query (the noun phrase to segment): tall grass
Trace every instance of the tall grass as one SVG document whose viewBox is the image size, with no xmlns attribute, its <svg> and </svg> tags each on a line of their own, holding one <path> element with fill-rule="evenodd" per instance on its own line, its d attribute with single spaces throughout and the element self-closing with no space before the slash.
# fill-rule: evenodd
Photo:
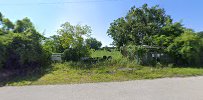
<svg viewBox="0 0 203 100">
<path fill-rule="evenodd" d="M 112 56 L 113 59 L 117 60 L 118 59 L 122 59 L 123 57 L 121 53 L 119 52 L 121 51 L 113 50 L 111 52 L 104 50 L 98 50 L 96 51 L 92 50 L 91 52 L 91 56 L 94 57 L 99 57 L 108 56 Z"/>
<path fill-rule="evenodd" d="M 150 79 L 167 77 L 188 76 L 203 75 L 203 69 L 195 68 L 183 68 L 163 67 L 165 68 L 160 67 L 156 67 L 142 66 L 138 65 L 135 61 L 131 61 L 128 59 L 122 56 L 119 51 L 111 51 L 113 52 L 98 50 L 100 51 L 92 51 L 92 57 L 112 56 L 113 59 L 99 62 L 93 64 L 82 62 L 73 62 L 55 63 L 51 65 L 54 67 L 43 69 L 47 72 L 46 73 L 40 77 L 32 75 L 33 76 L 19 77 L 17 78 L 12 80 L 8 83 L 5 85 L 33 85 L 60 84 L 81 83 L 98 82 L 119 81 L 133 80 L 142 79 Z M 33 79 L 35 80 L 30 80 Z"/>
</svg>

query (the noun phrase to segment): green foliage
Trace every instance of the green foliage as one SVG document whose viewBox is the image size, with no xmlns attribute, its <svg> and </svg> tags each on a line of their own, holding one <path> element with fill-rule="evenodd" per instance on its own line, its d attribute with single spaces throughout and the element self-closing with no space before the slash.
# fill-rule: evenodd
<svg viewBox="0 0 203 100">
<path fill-rule="evenodd" d="M 54 35 L 49 38 L 47 38 L 44 40 L 43 47 L 44 49 L 53 53 L 60 53 L 64 52 L 65 49 L 63 48 L 61 43 L 60 38 L 58 35 Z"/>
<path fill-rule="evenodd" d="M 162 27 L 161 34 L 162 35 L 175 37 L 179 36 L 183 33 L 185 28 L 183 26 L 180 22 L 170 23 L 172 22 L 166 22 L 167 24 L 166 25 Z"/>
<path fill-rule="evenodd" d="M 140 44 L 150 45 L 150 42 L 145 41 L 148 40 L 149 40 L 153 37 L 150 36 L 161 34 L 163 34 L 162 31 L 162 27 L 166 26 L 168 24 L 172 24 L 172 20 L 169 16 L 165 14 L 165 10 L 158 7 L 158 6 L 149 7 L 147 6 L 149 5 L 145 4 L 140 8 L 132 7 L 130 11 L 128 13 L 125 18 L 123 17 L 118 19 L 113 22 L 108 30 L 108 35 L 112 37 L 114 41 L 114 44 L 119 47 L 129 45 L 127 44 L 132 43 L 136 45 L 142 45 Z M 145 40 L 144 38 L 145 36 Z"/>
<path fill-rule="evenodd" d="M 85 57 L 90 55 L 90 52 L 88 46 L 87 47 L 84 41 L 84 38 L 82 37 L 88 37 L 90 35 L 91 31 L 90 27 L 86 25 L 84 26 L 78 25 L 74 26 L 69 23 L 70 22 L 65 22 L 67 23 L 62 24 L 61 29 L 60 28 L 57 32 L 59 35 L 59 40 L 60 44 L 59 45 L 65 50 L 63 54 L 63 59 L 66 61 L 71 61 L 69 60 L 76 61 L 77 61 L 81 59 L 81 57 Z"/>
<path fill-rule="evenodd" d="M 122 60 L 114 61 L 114 60 L 110 62 L 105 62 L 99 63 L 95 65 L 97 67 L 93 67 L 89 69 L 80 68 L 79 66 L 85 66 L 85 65 L 79 62 L 74 62 L 56 63 L 51 65 L 54 67 L 48 67 L 42 70 L 46 73 L 45 75 L 41 75 L 41 73 L 33 75 L 29 75 L 25 76 L 24 77 L 20 76 L 11 80 L 8 82 L 6 82 L 6 85 L 13 86 L 34 85 L 38 85 L 69 84 L 79 84 L 84 83 L 105 82 L 126 81 L 132 80 L 151 79 L 152 79 L 168 77 L 183 77 L 192 76 L 203 75 L 203 69 L 199 68 L 171 68 L 165 67 L 167 68 L 162 68 L 157 66 L 156 68 L 148 67 L 137 65 L 134 63 L 127 62 L 128 65 L 126 65 L 126 60 Z M 40 75 L 41 77 L 38 76 Z"/>
<path fill-rule="evenodd" d="M 154 35 L 153 38 L 153 42 L 154 46 L 163 47 L 167 48 L 165 47 L 167 47 L 173 42 L 174 38 L 173 36 L 159 35 Z"/>
<path fill-rule="evenodd" d="M 66 49 L 63 54 L 63 57 L 62 57 L 64 61 L 78 61 L 83 57 L 89 57 L 90 55 L 90 49 L 88 47 L 84 46 L 78 46 L 78 47 Z"/>
<path fill-rule="evenodd" d="M 126 57 L 130 58 L 131 59 L 137 58 L 138 62 L 143 60 L 142 59 L 146 53 L 150 55 L 153 52 L 164 54 L 165 58 L 167 55 L 167 59 L 176 64 L 181 65 L 195 65 L 200 64 L 200 60 L 203 58 L 203 54 L 202 49 L 203 51 L 202 40 L 202 31 L 197 34 L 196 34 L 190 29 L 185 28 L 180 22 L 177 22 L 173 23 L 173 21 L 170 16 L 165 14 L 165 10 L 161 8 L 159 8 L 159 6 L 148 7 L 148 6 L 149 5 L 145 4 L 140 8 L 132 7 L 130 10 L 127 15 L 116 20 L 112 23 L 111 24 L 109 29 L 108 30 L 107 34 L 112 37 L 114 41 L 113 44 L 114 44 L 120 49 L 122 54 Z M 170 58 L 172 57 L 173 59 Z"/>
<path fill-rule="evenodd" d="M 8 18 L 4 18 L 2 21 L 3 22 L 3 26 L 2 29 L 5 30 L 9 30 L 14 29 L 14 25 Z"/>
<path fill-rule="evenodd" d="M 81 57 L 86 57 L 90 56 L 90 51 L 89 46 L 86 45 L 84 41 L 84 37 L 89 37 L 91 31 L 90 27 L 86 25 L 84 26 L 78 25 L 74 26 L 69 23 L 70 22 L 65 22 L 67 23 L 62 24 L 60 29 L 57 31 L 58 35 L 51 36 L 50 38 L 45 39 L 44 44 L 43 42 L 43 47 L 44 49 L 53 53 L 63 53 L 63 60 L 66 61 L 77 61 L 81 59 Z"/>
<path fill-rule="evenodd" d="M 5 61 L 6 55 L 6 49 L 4 45 L 3 46 L 2 42 L 0 42 L 0 69 L 3 67 Z M 0 41 L 3 39 L 1 38 L 0 38 Z"/>
<path fill-rule="evenodd" d="M 203 31 L 199 32 L 198 31 L 197 35 L 202 38 L 203 38 Z"/>
<path fill-rule="evenodd" d="M 56 32 L 59 34 L 61 43 L 64 49 L 73 48 L 78 46 L 82 46 L 84 44 L 84 40 L 83 38 L 84 36 L 88 37 L 90 35 L 91 31 L 90 27 L 86 25 L 84 26 L 78 25 L 74 26 L 69 23 L 70 22 L 67 22 L 61 25 L 61 29 L 60 29 Z"/>
<path fill-rule="evenodd" d="M 111 25 L 107 32 L 110 37 L 114 40 L 113 43 L 115 45 L 119 47 L 123 46 L 129 42 L 131 40 L 132 40 L 129 34 L 131 34 L 129 31 L 131 30 L 127 28 L 130 28 L 128 24 L 125 20 L 124 18 L 120 18 L 114 21 L 114 22 L 109 25 Z"/>
<path fill-rule="evenodd" d="M 9 69 L 20 69 L 24 70 L 28 68 L 28 69 L 32 67 L 33 68 L 41 67 L 42 66 L 49 63 L 50 61 L 50 54 L 49 52 L 44 50 L 41 45 L 41 41 L 44 37 L 39 33 L 36 31 L 32 23 L 28 18 L 24 18 L 23 20 L 18 20 L 14 25 L 9 19 L 1 17 L 3 18 L 2 19 L 0 26 L 2 26 L 0 29 L 1 30 L 0 39 L 0 67 L 3 67 Z"/>
<path fill-rule="evenodd" d="M 92 57 L 101 57 L 105 55 L 112 56 L 113 58 L 112 60 L 89 65 L 86 64 L 81 62 L 71 62 L 73 61 L 62 63 L 56 63 L 52 64 L 52 66 L 42 68 L 39 73 L 35 73 L 37 74 L 16 77 L 8 82 L 5 82 L 6 85 L 18 86 L 27 85 L 38 85 L 59 84 L 68 84 L 79 83 L 106 82 L 119 81 L 134 80 L 147 79 L 151 79 L 169 77 L 183 77 L 190 76 L 203 75 L 203 69 L 199 68 L 176 68 L 172 65 L 167 65 L 170 67 L 167 67 L 163 68 L 163 65 L 159 63 L 156 64 L 156 67 L 149 67 L 137 65 L 135 61 L 130 61 L 129 59 L 123 58 L 119 51 L 107 52 L 109 51 L 101 50 L 97 50 L 92 53 Z"/>
<path fill-rule="evenodd" d="M 85 40 L 86 44 L 86 45 L 90 47 L 90 49 L 94 49 L 97 50 L 101 48 L 102 44 L 101 42 L 96 40 L 96 38 L 89 38 Z"/>
<path fill-rule="evenodd" d="M 4 20 L 3 19 L 3 16 L 1 12 L 0 13 L 0 21 Z"/>
<path fill-rule="evenodd" d="M 175 42 L 171 44 L 167 49 L 170 54 L 176 59 L 177 63 L 181 64 L 190 65 L 195 65 L 199 64 L 201 50 L 202 46 L 202 42 L 201 38 L 197 36 L 194 32 L 186 30 L 181 36 L 177 37 L 174 41 Z"/>
<path fill-rule="evenodd" d="M 29 18 L 25 17 L 27 18 L 25 18 L 21 20 L 17 20 L 16 23 L 15 27 L 13 31 L 16 33 L 20 33 L 25 32 L 25 31 L 30 29 L 34 29 L 33 23 L 31 22 Z"/>
<path fill-rule="evenodd" d="M 121 47 L 121 54 L 122 52 L 124 56 L 125 55 L 127 57 L 129 58 L 127 59 L 133 60 L 137 60 L 137 64 L 142 64 L 143 63 L 142 60 L 146 53 L 147 53 L 148 49 L 143 46 L 138 46 L 130 44 L 131 45 L 129 45 L 125 47 Z"/>
<path fill-rule="evenodd" d="M 49 56 L 51 55 L 44 51 L 39 43 L 31 39 L 27 36 L 23 34 L 19 34 L 11 33 L 3 37 L 7 39 L 4 39 L 3 42 L 5 43 L 6 53 L 7 54 L 4 61 L 5 61 L 4 67 L 7 68 L 14 69 L 30 67 L 39 67 L 43 65 L 44 65 L 49 62 Z M 11 41 L 8 41 L 9 40 Z"/>
<path fill-rule="evenodd" d="M 183 33 L 185 29 L 182 25 L 181 23 L 177 22 L 176 23 L 166 22 L 167 23 L 163 28 L 162 26 L 161 33 L 162 34 L 154 35 L 152 36 L 151 40 L 148 38 L 144 39 L 148 42 L 148 44 L 152 43 L 150 44 L 157 47 L 166 48 L 172 43 L 173 43 L 175 38 L 179 36 Z M 165 49 L 162 51 L 166 51 Z"/>
</svg>

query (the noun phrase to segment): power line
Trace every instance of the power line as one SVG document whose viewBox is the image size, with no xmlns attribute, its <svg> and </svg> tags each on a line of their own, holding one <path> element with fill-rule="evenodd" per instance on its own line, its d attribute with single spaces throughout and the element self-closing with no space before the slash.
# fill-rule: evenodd
<svg viewBox="0 0 203 100">
<path fill-rule="evenodd" d="M 86 0 L 84 1 L 73 1 L 59 2 L 48 2 L 34 3 L 19 3 L 15 4 L 9 3 L 0 3 L 1 6 L 17 6 L 32 5 L 54 5 L 69 4 L 73 4 L 88 3 L 95 3 L 108 2 L 112 2 L 123 1 L 121 0 Z"/>
</svg>

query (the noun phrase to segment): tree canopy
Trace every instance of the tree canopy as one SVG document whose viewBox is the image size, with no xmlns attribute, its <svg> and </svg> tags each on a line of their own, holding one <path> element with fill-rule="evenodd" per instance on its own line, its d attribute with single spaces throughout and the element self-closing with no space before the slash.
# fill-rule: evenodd
<svg viewBox="0 0 203 100">
<path fill-rule="evenodd" d="M 59 34 L 61 43 L 62 43 L 63 48 L 68 48 L 72 47 L 71 48 L 79 45 L 83 45 L 83 41 L 84 41 L 83 37 L 85 36 L 89 36 L 91 32 L 91 28 L 90 27 L 86 25 L 84 26 L 78 25 L 74 26 L 72 25 L 68 22 L 65 23 L 61 25 L 61 29 L 60 29 L 56 32 Z"/>
<path fill-rule="evenodd" d="M 177 22 L 178 23 L 172 23 L 172 20 L 170 16 L 165 14 L 165 10 L 161 8 L 159 8 L 159 6 L 148 7 L 147 3 L 142 6 L 143 7 L 137 8 L 135 6 L 131 8 L 125 17 L 118 18 L 117 20 L 114 20 L 114 22 L 110 24 L 110 28 L 108 30 L 107 34 L 111 37 L 113 38 L 114 42 L 115 45 L 119 47 L 127 45 L 131 43 L 135 44 L 136 45 L 153 45 L 153 41 L 152 40 L 155 35 L 159 36 L 163 35 L 170 36 L 178 36 L 183 32 L 183 28 L 181 24 Z"/>
<path fill-rule="evenodd" d="M 188 65 L 195 64 L 199 64 L 199 60 L 201 59 L 203 53 L 202 52 L 202 31 L 197 34 L 193 31 L 192 30 L 185 27 L 179 22 L 173 22 L 173 20 L 170 16 L 166 14 L 164 9 L 163 9 L 158 6 L 154 6 L 150 7 L 146 4 L 145 3 L 142 7 L 136 8 L 135 6 L 130 9 L 126 16 L 119 18 L 115 20 L 111 23 L 107 33 L 114 40 L 113 42 L 117 47 L 121 49 L 121 50 L 124 55 L 129 54 L 135 54 L 132 56 L 139 55 L 141 59 L 143 57 L 144 57 L 146 53 L 151 50 L 144 50 L 146 49 L 155 48 L 158 50 L 153 50 L 153 52 L 160 52 L 167 54 L 175 59 L 174 62 L 176 64 L 183 64 Z M 129 52 L 128 53 L 123 51 L 124 50 L 129 50 Z"/>
<path fill-rule="evenodd" d="M 198 31 L 197 35 L 202 38 L 203 38 L 203 31 L 199 32 Z"/>
<path fill-rule="evenodd" d="M 89 56 L 90 55 L 89 50 L 89 48 L 85 45 L 84 38 L 85 37 L 89 37 L 91 32 L 91 28 L 88 26 L 87 25 L 83 26 L 79 25 L 80 24 L 73 26 L 75 25 L 72 25 L 68 22 L 65 23 L 61 25 L 61 29 L 60 29 L 56 32 L 59 34 L 59 38 L 61 42 L 63 48 L 65 49 L 63 58 L 65 59 L 63 60 L 71 60 L 76 61 L 80 60 L 81 57 Z"/>
<path fill-rule="evenodd" d="M 19 20 L 15 23 L 11 22 L 8 18 L 3 17 L 3 16 L 4 15 L 0 14 L 0 39 L 0 57 L 1 55 L 0 62 L 0 67 L 8 68 L 12 69 L 16 69 L 34 67 L 39 67 L 49 62 L 49 53 L 42 48 L 41 42 L 44 37 L 38 32 L 37 31 L 34 26 L 30 20 L 31 19 L 26 18 Z"/>
<path fill-rule="evenodd" d="M 183 65 L 190 65 L 199 64 L 200 62 L 201 52 L 203 51 L 201 51 L 203 46 L 203 42 L 201 38 L 197 36 L 198 35 L 193 32 L 194 31 L 187 30 L 182 34 L 182 35 L 176 38 L 175 39 L 173 43 L 168 46 L 167 51 L 168 49 L 169 53 L 171 53 L 174 58 L 174 59 L 178 59 L 176 61 L 176 63 L 179 63 Z"/>
<path fill-rule="evenodd" d="M 72 25 L 68 22 L 62 24 L 60 29 L 58 29 L 57 34 L 58 35 L 54 35 L 49 38 L 45 39 L 43 46 L 45 49 L 54 53 L 63 53 L 63 59 L 65 60 L 69 60 L 76 61 L 80 60 L 81 57 L 85 57 L 90 55 L 89 47 L 85 42 L 85 37 L 88 38 L 90 37 L 91 29 L 89 26 L 85 25 L 84 26 L 77 24 L 79 25 Z"/>
<path fill-rule="evenodd" d="M 96 38 L 89 38 L 84 41 L 87 43 L 85 44 L 91 48 L 89 49 L 93 49 L 97 50 L 101 48 L 102 44 L 100 41 L 96 40 Z"/>
</svg>

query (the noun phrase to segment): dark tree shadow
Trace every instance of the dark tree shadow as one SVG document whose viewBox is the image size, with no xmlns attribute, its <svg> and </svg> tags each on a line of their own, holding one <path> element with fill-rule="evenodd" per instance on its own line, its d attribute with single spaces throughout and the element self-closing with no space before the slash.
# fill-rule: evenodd
<svg viewBox="0 0 203 100">
<path fill-rule="evenodd" d="M 0 71 L 0 87 L 6 86 L 9 83 L 20 82 L 24 81 L 28 81 L 33 82 L 37 80 L 46 74 L 51 73 L 49 72 L 53 72 L 52 71 L 53 66 L 49 65 L 49 66 L 38 68 L 33 68 L 21 70 L 14 70 L 4 69 Z"/>
</svg>

